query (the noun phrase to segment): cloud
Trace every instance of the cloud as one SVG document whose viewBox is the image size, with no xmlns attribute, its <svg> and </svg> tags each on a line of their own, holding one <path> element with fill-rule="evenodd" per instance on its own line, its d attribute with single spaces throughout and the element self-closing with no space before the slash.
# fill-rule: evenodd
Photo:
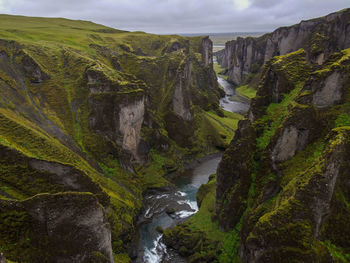
<svg viewBox="0 0 350 263">
<path fill-rule="evenodd" d="M 125 30 L 138 30 L 156 33 L 194 33 L 249 31 L 271 31 L 280 26 L 290 25 L 306 19 L 324 15 L 345 8 L 349 5 L 348 0 L 221 0 L 103 0 L 0 0 L 0 11 L 4 13 L 32 16 L 59 17 L 88 20 Z"/>
<path fill-rule="evenodd" d="M 242 10 L 247 9 L 250 5 L 251 4 L 249 0 L 235 0 L 234 2 L 236 7 L 237 7 L 238 10 Z"/>
</svg>

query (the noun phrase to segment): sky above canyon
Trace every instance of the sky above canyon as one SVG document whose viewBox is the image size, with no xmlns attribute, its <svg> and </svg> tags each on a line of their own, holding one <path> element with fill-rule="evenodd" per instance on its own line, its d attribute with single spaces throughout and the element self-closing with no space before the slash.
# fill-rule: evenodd
<svg viewBox="0 0 350 263">
<path fill-rule="evenodd" d="M 0 0 L 0 13 L 31 16 L 55 17 L 88 20 L 116 28 L 133 31 L 143 31 L 162 34 L 171 33 L 201 33 L 224 32 L 266 32 L 271 31 L 281 26 L 291 25 L 307 19 L 325 15 L 329 13 L 350 7 L 350 0 Z"/>
</svg>

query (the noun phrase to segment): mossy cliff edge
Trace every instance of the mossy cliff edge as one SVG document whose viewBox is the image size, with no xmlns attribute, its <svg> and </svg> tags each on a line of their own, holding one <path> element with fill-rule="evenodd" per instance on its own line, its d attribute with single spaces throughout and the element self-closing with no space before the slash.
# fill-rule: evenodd
<svg viewBox="0 0 350 263">
<path fill-rule="evenodd" d="M 237 260 L 245 262 L 348 262 L 350 251 L 348 240 L 349 225 L 345 223 L 349 215 L 348 204 L 350 198 L 348 186 L 350 136 L 349 132 L 350 108 L 349 86 L 350 68 L 349 52 L 350 36 L 347 32 L 342 44 L 334 44 L 340 38 L 329 35 L 329 41 L 319 46 L 320 54 L 327 54 L 324 61 L 310 59 L 310 53 L 303 49 L 280 56 L 276 56 L 265 63 L 256 97 L 252 103 L 248 120 L 240 122 L 238 132 L 224 155 L 217 172 L 216 205 L 216 214 L 220 227 L 226 230 L 239 229 L 239 242 L 236 246 Z M 337 21 L 333 30 L 343 30 L 342 25 L 348 22 L 348 10 L 323 17 L 319 23 L 319 18 L 299 25 L 311 23 L 328 28 L 328 21 Z"/>
<path fill-rule="evenodd" d="M 206 37 L 157 36 L 140 32 L 130 33 L 98 25 L 92 22 L 0 15 L 0 166 L 1 224 L 0 249 L 7 259 L 20 262 L 52 262 L 59 259 L 77 262 L 112 262 L 114 253 L 116 261 L 128 261 L 127 250 L 135 232 L 134 221 L 142 205 L 142 192 L 148 188 L 168 186 L 168 182 L 163 176 L 169 172 L 182 169 L 183 163 L 195 157 L 216 151 L 216 147 L 226 147 L 232 131 L 216 124 L 210 116 L 225 116 L 218 104 L 220 94 L 212 64 L 212 42 Z M 74 241 L 88 240 L 84 252 L 61 236 L 52 236 L 60 229 L 67 234 L 84 225 L 87 232 Z M 86 218 L 75 216 L 82 211 L 67 208 L 62 218 L 57 218 L 57 214 L 73 204 L 84 206 Z M 66 247 L 60 245 L 56 250 L 56 243 L 67 243 Z M 99 228 L 107 235 L 101 238 Z M 51 205 L 57 201 L 58 207 Z"/>
<path fill-rule="evenodd" d="M 218 63 L 223 67 L 227 69 L 228 80 L 236 85 L 240 85 L 250 80 L 253 75 L 257 73 L 266 62 L 274 56 L 283 55 L 299 50 L 301 48 L 305 50 L 307 54 L 307 59 L 313 63 L 320 64 L 327 60 L 332 53 L 346 48 L 350 46 L 348 21 L 350 20 L 350 9 L 345 9 L 326 16 L 304 21 L 298 24 L 288 27 L 281 27 L 271 33 L 264 34 L 263 36 L 257 38 L 251 37 L 244 38 L 240 37 L 225 44 L 225 48 L 215 53 Z"/>
<path fill-rule="evenodd" d="M 197 197 L 201 204 L 200 211 L 183 225 L 177 226 L 174 230 L 165 230 L 165 240 L 168 245 L 177 249 L 192 262 L 350 262 L 350 228 L 348 223 L 350 194 L 349 190 L 350 152 L 350 57 L 349 10 L 344 10 L 320 19 L 311 20 L 289 28 L 280 29 L 288 36 L 288 29 L 294 31 L 302 25 L 313 24 L 327 29 L 330 21 L 336 21 L 330 32 L 346 32 L 340 45 L 338 36 L 331 35 L 319 48 L 320 54 L 327 54 L 322 61 L 310 59 L 310 51 L 291 46 L 293 52 L 273 57 L 265 62 L 260 71 L 260 78 L 256 97 L 252 101 L 247 119 L 240 121 L 234 138 L 225 152 L 217 170 L 217 175 L 199 190 Z M 260 41 L 251 38 L 240 41 Z M 312 38 L 313 32 L 309 32 L 308 38 Z M 241 54 L 234 52 L 233 57 Z"/>
</svg>

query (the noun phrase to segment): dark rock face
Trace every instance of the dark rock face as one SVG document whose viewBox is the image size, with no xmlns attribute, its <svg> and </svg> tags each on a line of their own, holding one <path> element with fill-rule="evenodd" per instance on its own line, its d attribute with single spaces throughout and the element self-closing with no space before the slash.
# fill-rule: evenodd
<svg viewBox="0 0 350 263">
<path fill-rule="evenodd" d="M 314 63 L 321 64 L 334 52 L 350 47 L 350 28 L 348 22 L 350 18 L 350 8 L 345 10 L 325 16 L 325 17 L 304 21 L 299 24 L 288 27 L 283 27 L 276 30 L 272 33 L 266 34 L 257 38 L 247 37 L 249 38 L 240 38 L 226 43 L 225 49 L 215 53 L 217 57 L 219 64 L 228 69 L 228 80 L 237 85 L 241 84 L 249 73 L 255 73 L 265 63 L 274 56 L 279 55 L 284 55 L 302 48 L 307 52 L 307 59 Z"/>
<path fill-rule="evenodd" d="M 343 75 L 339 72 L 335 71 L 330 73 L 324 80 L 322 83 L 317 83 L 311 84 L 313 93 L 313 104 L 320 108 L 334 105 L 340 103 L 344 91 L 344 87 L 348 77 Z"/>
<path fill-rule="evenodd" d="M 8 211 L 11 215 L 0 213 L 1 226 L 9 227 L 5 237 L 0 230 L 0 247 L 7 259 L 24 262 L 111 262 L 111 245 L 115 254 L 125 254 L 136 231 L 135 224 L 142 201 L 142 192 L 148 187 L 158 186 L 157 180 L 149 180 L 148 176 L 161 175 L 172 172 L 182 165 L 182 161 L 200 153 L 203 147 L 195 147 L 200 143 L 195 132 L 200 128 L 196 121 L 204 114 L 203 109 L 219 111 L 218 101 L 220 94 L 212 64 L 212 44 L 208 37 L 155 36 L 144 33 L 127 33 L 126 38 L 119 38 L 118 31 L 100 31 L 71 28 L 78 31 L 86 41 L 76 49 L 60 39 L 48 39 L 42 42 L 22 40 L 23 32 L 13 31 L 10 35 L 16 40 L 0 40 L 0 199 L 27 200 L 10 203 L 21 209 Z M 105 220 L 94 206 L 96 200 L 92 198 L 82 204 L 92 211 L 73 210 L 74 203 L 79 206 L 76 196 L 85 192 L 93 194 L 106 211 L 111 228 L 111 237 L 104 239 L 97 234 L 87 234 L 76 240 L 66 229 L 85 228 L 89 231 L 105 233 L 106 229 L 92 226 L 104 224 Z M 75 192 L 55 201 L 41 198 L 33 207 L 47 214 L 32 215 L 28 199 L 41 193 L 53 194 Z M 40 223 L 37 236 L 43 235 L 45 225 L 55 224 L 50 227 L 57 239 L 53 236 L 45 237 L 41 248 L 37 242 L 36 234 L 29 233 L 31 221 Z M 87 222 L 90 218 L 94 221 L 91 226 L 79 226 L 75 219 Z M 46 27 L 31 32 L 40 39 Z M 190 148 L 189 154 L 177 150 L 180 146 Z M 58 236 L 61 230 L 73 241 Z M 58 205 L 60 201 L 64 202 L 68 214 Z M 58 24 L 64 34 L 67 27 Z M 162 186 L 167 184 L 167 180 L 159 180 Z M 85 255 L 82 251 L 86 244 L 88 248 Z M 159 164 L 154 167 L 151 158 Z M 52 204 L 57 201 L 57 210 Z M 7 31 L 5 25 L 0 31 Z"/>
<path fill-rule="evenodd" d="M 307 130 L 299 130 L 295 127 L 293 126 L 289 126 L 283 130 L 283 134 L 279 137 L 273 151 L 271 158 L 274 161 L 285 161 L 293 157 L 294 157 L 296 152 L 303 149 L 306 145 L 309 131 Z"/>
<path fill-rule="evenodd" d="M 109 204 L 109 196 L 102 190 L 100 186 L 93 182 L 92 179 L 83 172 L 71 166 L 58 163 L 40 160 L 33 158 L 29 158 L 16 151 L 0 145 L 0 164 L 4 165 L 13 166 L 9 171 L 5 172 L 2 176 L 2 181 L 8 183 L 29 196 L 39 194 L 42 188 L 45 188 L 46 192 L 54 193 L 66 191 L 89 192 L 94 193 L 102 204 L 107 207 Z"/>
<path fill-rule="evenodd" d="M 255 141 L 255 133 L 254 129 L 248 126 L 248 122 L 241 121 L 239 124 L 239 128 L 236 132 L 235 136 L 231 143 L 230 147 L 226 150 L 217 170 L 216 204 L 216 208 L 219 224 L 225 230 L 233 228 L 240 218 L 246 207 L 246 201 L 248 197 L 249 187 L 251 183 L 252 179 L 251 175 L 253 171 L 253 164 Z"/>
<path fill-rule="evenodd" d="M 176 76 L 176 81 L 174 87 L 174 92 L 172 100 L 173 112 L 184 121 L 190 121 L 194 118 L 190 108 L 190 98 L 187 96 L 186 91 L 188 92 L 188 90 L 193 81 L 192 65 L 191 61 L 187 60 L 184 66 Z"/>
<path fill-rule="evenodd" d="M 239 123 L 239 128 L 230 146 L 225 153 L 217 171 L 216 212 L 219 224 L 225 230 L 236 230 L 240 232 L 240 243 L 235 248 L 242 262 L 349 262 L 350 245 L 348 241 L 349 226 L 346 222 L 349 215 L 348 203 L 350 199 L 349 182 L 346 176 L 350 169 L 349 160 L 350 139 L 349 128 L 350 123 L 349 98 L 349 49 L 341 50 L 348 47 L 348 33 L 349 9 L 325 17 L 309 21 L 287 28 L 282 28 L 267 36 L 271 37 L 284 31 L 284 36 L 280 38 L 275 47 L 284 55 L 275 57 L 266 62 L 261 75 L 257 96 L 252 102 L 248 119 Z M 316 59 L 314 51 L 304 44 L 313 39 L 312 33 L 306 34 L 307 30 L 321 28 L 321 23 L 328 31 L 326 49 L 322 49 L 324 61 Z M 340 39 L 334 39 L 334 31 L 340 34 Z M 294 50 L 293 41 L 295 41 L 295 48 L 305 47 L 305 50 Z M 302 36 L 300 40 L 295 40 L 296 35 Z M 256 41 L 256 39 L 246 39 L 245 41 Z M 240 55 L 238 51 L 233 57 Z M 236 40 L 240 43 L 244 40 Z"/>
<path fill-rule="evenodd" d="M 202 60 L 203 61 L 205 66 L 208 66 L 213 64 L 213 58 L 212 45 L 213 47 L 212 41 L 208 38 L 210 37 L 207 37 L 202 40 L 201 48 Z"/>
<path fill-rule="evenodd" d="M 244 262 L 279 262 L 285 258 L 293 257 L 305 262 L 311 262 L 317 260 L 320 262 L 332 262 L 330 256 L 323 252 L 310 249 L 312 243 L 318 240 L 323 240 L 322 235 L 328 236 L 333 231 L 328 227 L 329 217 L 342 217 L 345 215 L 336 214 L 335 207 L 332 207 L 332 201 L 337 199 L 336 194 L 341 184 L 348 184 L 348 180 L 343 177 L 344 173 L 349 170 L 346 154 L 348 154 L 349 142 L 349 133 L 346 132 L 341 135 L 335 135 L 330 141 L 335 142 L 337 136 L 344 136 L 344 140 L 340 141 L 325 151 L 324 160 L 321 164 L 321 169 L 312 171 L 310 179 L 304 187 L 298 188 L 292 200 L 288 201 L 290 212 L 279 209 L 273 214 L 269 214 L 266 219 L 268 222 L 260 220 L 250 231 L 251 237 L 247 237 L 247 233 L 242 233 L 245 239 L 240 248 L 241 257 Z M 304 248 L 306 253 L 296 252 L 291 251 L 294 248 Z M 343 238 L 338 238 L 338 240 L 333 239 L 332 242 L 342 242 Z M 343 225 L 345 231 L 348 231 L 348 227 Z M 346 244 L 345 248 L 349 248 Z"/>
<path fill-rule="evenodd" d="M 111 244 L 111 230 L 103 208 L 98 201 L 93 195 L 85 193 L 66 193 L 54 195 L 42 194 L 23 201 L 7 201 L 1 200 L 1 214 L 10 218 L 13 216 L 21 214 L 21 221 L 17 220 L 17 225 L 21 227 L 24 235 L 12 236 L 10 226 L 2 225 L 2 240 L 6 239 L 15 242 L 26 242 L 32 246 L 32 248 L 24 248 L 21 255 L 13 255 L 10 247 L 7 252 L 15 260 L 17 259 L 29 262 L 114 262 Z"/>
<path fill-rule="evenodd" d="M 145 109 L 145 95 L 141 92 L 138 94 L 134 94 L 130 95 L 126 94 L 121 95 L 117 94 L 113 95 L 109 94 L 96 96 L 91 96 L 89 103 L 92 112 L 89 118 L 90 127 L 98 134 L 99 134 L 108 141 L 116 144 L 127 153 L 128 153 L 139 162 L 142 163 L 141 155 L 139 155 L 139 146 L 141 139 L 141 128 L 143 124 Z"/>
</svg>

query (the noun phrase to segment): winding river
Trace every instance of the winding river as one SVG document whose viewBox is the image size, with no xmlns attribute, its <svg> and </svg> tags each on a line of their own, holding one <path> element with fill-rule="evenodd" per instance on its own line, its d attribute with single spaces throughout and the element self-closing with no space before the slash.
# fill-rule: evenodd
<svg viewBox="0 0 350 263">
<path fill-rule="evenodd" d="M 178 263 L 187 262 L 179 256 L 176 252 L 166 248 L 161 239 L 161 229 L 172 227 L 182 222 L 198 211 L 196 199 L 196 194 L 199 188 L 202 184 L 207 183 L 210 175 L 216 172 L 217 167 L 221 159 L 221 152 L 207 157 L 194 163 L 187 169 L 173 180 L 175 186 L 162 189 L 151 190 L 147 192 L 144 198 L 143 211 L 138 220 L 139 238 L 138 244 L 137 259 L 133 261 L 136 263 L 168 263 L 166 262 Z M 224 110 L 244 114 L 249 110 L 249 101 L 237 94 L 232 85 L 218 75 L 218 81 L 225 91 L 226 96 L 220 99 L 220 105 Z"/>
</svg>

